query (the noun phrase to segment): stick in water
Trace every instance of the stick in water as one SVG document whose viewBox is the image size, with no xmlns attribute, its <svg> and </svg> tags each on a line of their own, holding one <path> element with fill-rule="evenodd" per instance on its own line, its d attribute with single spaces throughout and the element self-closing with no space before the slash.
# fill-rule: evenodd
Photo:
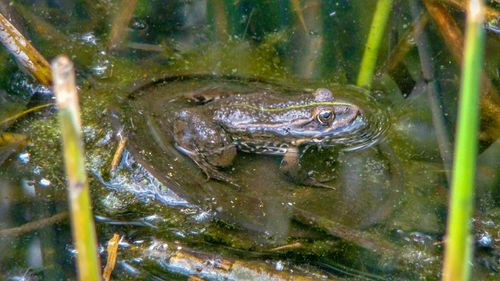
<svg viewBox="0 0 500 281">
<path fill-rule="evenodd" d="M 23 36 L 1 13 L 0 15 L 0 42 L 6 47 L 10 54 L 14 56 L 17 62 L 30 74 L 38 80 L 42 84 L 45 86 L 51 86 L 51 76 L 49 64 L 41 54 L 31 45 L 30 41 Z"/>
</svg>

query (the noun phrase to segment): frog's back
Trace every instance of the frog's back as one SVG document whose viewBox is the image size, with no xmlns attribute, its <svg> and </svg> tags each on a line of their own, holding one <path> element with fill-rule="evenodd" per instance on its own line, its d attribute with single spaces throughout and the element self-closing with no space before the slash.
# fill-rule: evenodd
<svg viewBox="0 0 500 281">
<path fill-rule="evenodd" d="M 245 131 L 254 133 L 274 131 L 287 126 L 285 125 L 299 119 L 310 117 L 310 108 L 307 106 L 312 100 L 309 94 L 300 95 L 293 97 L 281 95 L 280 93 L 270 92 L 265 92 L 261 92 L 249 94 L 240 94 L 232 96 L 213 104 L 209 109 L 213 114 L 213 119 L 224 127 L 225 130 L 232 132 L 240 132 Z"/>
</svg>

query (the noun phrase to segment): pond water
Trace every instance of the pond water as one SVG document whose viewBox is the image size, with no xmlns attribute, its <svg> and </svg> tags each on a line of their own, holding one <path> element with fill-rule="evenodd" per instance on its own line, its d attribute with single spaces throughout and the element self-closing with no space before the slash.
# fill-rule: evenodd
<svg viewBox="0 0 500 281">
<path fill-rule="evenodd" d="M 186 280 L 196 275 L 204 280 L 432 280 L 440 279 L 446 215 L 460 69 L 434 21 L 424 13 L 421 1 L 396 1 L 378 58 L 377 71 L 370 91 L 354 87 L 376 1 L 129 1 L 128 6 L 118 1 L 74 1 L 15 1 L 8 5 L 0 2 L 0 11 L 10 19 L 48 60 L 65 52 L 76 63 L 87 157 L 87 165 L 102 264 L 105 264 L 107 242 L 116 232 L 121 238 L 112 280 Z M 75 252 L 71 241 L 58 125 L 54 106 L 49 106 L 11 122 L 2 121 L 25 109 L 53 102 L 52 93 L 22 72 L 5 50 L 1 48 L 0 87 L 0 280 L 76 279 Z M 311 96 L 318 87 L 332 90 L 334 102 L 354 104 L 360 109 L 358 122 L 365 122 L 374 133 L 341 137 L 331 146 L 318 141 L 299 146 L 299 181 L 283 172 L 283 156 L 244 152 L 241 145 L 226 169 L 209 166 L 228 180 L 208 179 L 199 162 L 214 161 L 215 150 L 208 142 L 196 147 L 197 159 L 182 152 L 175 134 L 180 110 L 203 115 L 193 124 L 195 132 L 210 129 L 199 124 L 218 125 L 211 113 L 223 108 L 237 117 L 245 113 L 234 100 L 243 100 L 244 106 L 270 104 L 273 119 L 286 118 L 305 106 L 294 98 Z M 499 280 L 500 168 L 499 117 L 486 110 L 482 114 L 474 222 L 474 280 Z M 499 34 L 489 32 L 484 70 L 494 90 L 498 88 Z M 215 135 L 247 138 L 246 144 L 265 140 L 266 135 L 249 129 L 230 132 L 226 127 Z M 462 26 L 464 13 L 455 6 L 444 9 Z M 111 164 L 121 138 L 127 141 L 116 168 Z M 490 89 L 489 109 L 499 106 L 497 93 Z M 272 142 L 293 146 L 289 139 L 274 136 Z M 411 34 L 415 24 L 425 24 L 424 33 Z"/>
</svg>

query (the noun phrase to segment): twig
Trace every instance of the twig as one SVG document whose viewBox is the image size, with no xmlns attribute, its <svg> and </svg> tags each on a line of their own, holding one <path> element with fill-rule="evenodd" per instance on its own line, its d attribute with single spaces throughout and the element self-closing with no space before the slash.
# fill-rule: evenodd
<svg viewBox="0 0 500 281">
<path fill-rule="evenodd" d="M 466 6 L 467 2 L 468 1 L 462 0 L 438 0 L 444 4 L 455 7 L 455 8 L 459 9 L 463 12 L 465 12 L 467 8 Z M 484 7 L 484 11 L 485 17 L 487 21 L 494 20 L 500 18 L 500 13 L 499 11 L 489 7 Z"/>
<path fill-rule="evenodd" d="M 65 50 L 73 54 L 79 54 L 73 57 L 75 63 L 78 65 L 83 65 L 87 66 L 95 63 L 95 54 L 90 50 L 88 45 L 84 44 L 80 41 L 74 40 L 62 32 L 56 27 L 43 18 L 35 14 L 32 9 L 29 9 L 22 5 L 18 2 L 14 2 L 13 6 L 15 10 L 25 18 L 30 20 L 25 22 L 40 38 L 50 38 L 51 44 L 54 46 L 58 46 L 57 51 L 56 48 L 45 51 L 48 53 L 54 55 L 59 54 L 60 50 Z M 104 0 L 101 4 L 106 3 Z M 95 3 L 93 4 L 97 5 L 99 4 Z"/>
<path fill-rule="evenodd" d="M 452 150 L 451 143 L 448 136 L 448 132 L 445 119 L 444 118 L 443 105 L 437 81 L 435 79 L 435 72 L 432 61 L 432 56 L 428 46 L 430 46 L 428 38 L 425 32 L 419 32 L 415 37 L 421 65 L 423 78 L 427 83 L 427 94 L 432 114 L 433 125 L 435 130 L 439 149 L 448 182 L 451 183 L 450 170 L 452 163 Z M 421 8 L 415 0 L 410 1 L 411 13 L 416 18 L 421 12 Z"/>
<path fill-rule="evenodd" d="M 304 19 L 310 29 L 315 31 L 316 35 L 312 36 L 309 34 L 305 33 L 299 36 L 301 52 L 300 59 L 297 59 L 298 67 L 297 72 L 302 78 L 309 79 L 314 77 L 317 72 L 317 66 L 321 61 L 324 42 L 322 21 L 321 20 L 321 6 L 319 0 L 310 0 L 304 14 Z M 301 17 L 303 11 L 301 9 Z"/>
<path fill-rule="evenodd" d="M 23 68 L 26 71 L 30 74 L 42 84 L 49 87 L 52 83 L 50 67 L 48 63 L 45 59 L 17 29 L 0 13 L 0 42 L 6 47 L 10 54 L 14 56 L 16 60 Z"/>
<path fill-rule="evenodd" d="M 150 52 L 161 52 L 165 51 L 166 47 L 163 46 L 158 44 L 139 43 L 135 42 L 128 42 L 124 44 L 124 47 L 128 48 L 133 49 Z"/>
<path fill-rule="evenodd" d="M 55 104 L 53 103 L 47 103 L 45 104 L 39 105 L 25 110 L 14 115 L 4 119 L 0 121 L 0 126 L 2 126 L 12 121 L 14 121 L 28 114 L 45 108 L 51 106 Z"/>
<path fill-rule="evenodd" d="M 307 27 L 304 18 L 301 6 L 300 5 L 299 0 L 291 0 L 292 7 L 303 29 L 304 33 L 307 33 Z"/>
<path fill-rule="evenodd" d="M 295 243 L 288 244 L 276 247 L 269 249 L 269 251 L 276 251 L 291 250 L 301 248 L 304 246 L 299 242 L 295 242 Z"/>
<path fill-rule="evenodd" d="M 248 17 L 246 25 L 243 33 L 242 40 L 245 40 L 247 32 L 248 32 L 248 29 L 250 25 L 252 18 L 255 12 L 255 8 L 252 8 L 252 9 Z"/>
<path fill-rule="evenodd" d="M 430 0 L 423 0 L 424 3 L 427 10 L 432 17 L 437 26 L 439 31 L 445 39 L 444 42 L 448 48 L 451 52 L 458 64 L 462 65 L 463 46 L 463 38 L 462 33 L 458 25 L 451 15 L 448 13 L 447 9 L 440 4 L 434 1 Z"/>
<path fill-rule="evenodd" d="M 379 69 L 382 72 L 392 73 L 406 56 L 406 55 L 414 46 L 413 42 L 414 38 L 418 36 L 423 30 L 429 21 L 429 17 L 427 13 L 421 13 L 414 21 L 411 28 L 406 32 L 402 35 L 400 40 L 391 52 L 391 53 L 385 64 Z"/>
<path fill-rule="evenodd" d="M 187 280 L 188 281 L 204 281 L 207 280 L 196 276 L 189 276 Z"/>
<path fill-rule="evenodd" d="M 125 147 L 126 141 L 127 143 L 127 138 L 120 135 L 120 138 L 117 149 L 116 150 L 111 163 L 111 172 L 112 174 L 115 172 L 116 168 L 117 167 L 120 160 Z"/>
<path fill-rule="evenodd" d="M 293 208 L 293 217 L 298 221 L 308 221 L 312 225 L 326 231 L 331 235 L 352 243 L 363 248 L 374 251 L 384 256 L 397 256 L 397 248 L 390 242 L 376 237 L 372 237 L 370 234 L 355 230 L 334 221 L 313 215 L 309 212 L 298 208 Z"/>
<path fill-rule="evenodd" d="M 17 2 L 13 2 L 13 9 L 19 13 L 24 19 L 30 19 L 25 23 L 32 29 L 41 37 L 47 38 L 51 38 L 51 41 L 62 42 L 69 43 L 70 41 L 66 35 L 61 32 L 55 27 L 44 19 L 34 13 L 32 9 L 29 9 L 22 5 Z"/>
<path fill-rule="evenodd" d="M 68 217 L 68 212 L 62 212 L 47 218 L 46 218 L 31 222 L 24 224 L 18 227 L 0 230 L 0 236 L 19 236 L 51 225 L 56 224 L 64 220 Z"/>
<path fill-rule="evenodd" d="M 65 56 L 59 56 L 52 62 L 52 67 L 54 86 L 54 91 L 59 109 L 59 118 L 61 129 L 65 167 L 68 185 L 68 195 L 71 217 L 73 238 L 77 252 L 78 271 L 80 280 L 88 280 L 95 281 L 100 280 L 100 267 L 96 248 L 97 244 L 86 173 L 85 171 L 84 158 L 80 113 L 78 102 L 78 98 L 75 81 L 75 75 L 72 62 Z"/>
<path fill-rule="evenodd" d="M 127 36 L 127 29 L 136 9 L 137 0 L 122 0 L 113 21 L 112 26 L 111 35 L 108 44 L 108 49 L 118 49 L 122 47 L 122 43 L 126 40 Z"/>
<path fill-rule="evenodd" d="M 295 280 L 308 281 L 317 280 L 313 274 L 305 274 L 299 271 L 295 272 L 286 270 L 281 271 L 277 270 L 272 266 L 263 262 L 256 261 L 236 260 L 230 260 L 219 255 L 207 254 L 183 249 L 177 251 L 170 255 L 168 259 L 161 261 L 173 267 L 182 268 L 183 274 L 196 275 L 206 277 L 209 279 L 226 280 Z"/>
<path fill-rule="evenodd" d="M 105 266 L 103 274 L 103 278 L 105 281 L 109 281 L 111 277 L 112 272 L 114 269 L 116 263 L 118 247 L 119 245 L 120 235 L 116 233 L 115 233 L 112 238 L 108 241 L 107 251 L 108 253 L 106 266 Z"/>
</svg>

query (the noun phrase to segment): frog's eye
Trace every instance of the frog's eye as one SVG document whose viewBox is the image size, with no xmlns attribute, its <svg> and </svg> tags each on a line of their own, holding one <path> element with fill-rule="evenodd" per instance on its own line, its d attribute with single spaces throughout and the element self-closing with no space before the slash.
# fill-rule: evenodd
<svg viewBox="0 0 500 281">
<path fill-rule="evenodd" d="M 322 124 L 328 124 L 333 120 L 334 116 L 334 115 L 333 111 L 329 110 L 321 110 L 317 115 L 317 120 Z"/>
</svg>

